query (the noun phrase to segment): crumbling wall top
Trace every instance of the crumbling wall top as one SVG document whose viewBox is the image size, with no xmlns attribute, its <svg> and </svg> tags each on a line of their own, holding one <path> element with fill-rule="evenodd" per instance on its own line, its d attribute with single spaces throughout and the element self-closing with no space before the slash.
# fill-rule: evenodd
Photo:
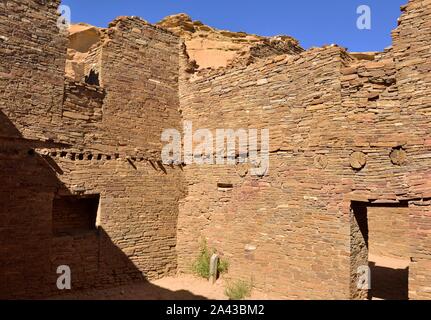
<svg viewBox="0 0 431 320">
<path fill-rule="evenodd" d="M 250 34 L 243 32 L 235 32 L 217 29 L 206 25 L 199 21 L 193 21 L 190 16 L 183 14 L 180 14 L 167 17 L 155 25 L 172 32 L 180 37 L 184 40 L 188 54 L 191 60 L 196 62 L 198 69 L 226 67 L 233 64 L 249 64 L 266 57 L 285 54 L 295 55 L 304 51 L 300 46 L 297 40 L 289 36 L 283 36 L 267 37 Z"/>
</svg>

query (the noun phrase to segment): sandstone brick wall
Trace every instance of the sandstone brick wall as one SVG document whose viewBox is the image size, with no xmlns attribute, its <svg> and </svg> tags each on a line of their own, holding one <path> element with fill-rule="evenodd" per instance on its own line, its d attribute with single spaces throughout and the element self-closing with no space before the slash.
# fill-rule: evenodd
<svg viewBox="0 0 431 320">
<path fill-rule="evenodd" d="M 176 226 L 179 200 L 184 194 L 181 169 L 177 167 L 164 167 L 160 161 L 160 135 L 164 128 L 179 127 L 178 96 L 179 38 L 137 19 L 119 18 L 107 31 L 108 43 L 101 42 L 88 57 L 88 61 L 104 61 L 99 67 L 102 87 L 64 78 L 66 53 L 66 34 L 60 34 L 56 26 L 58 1 L 10 1 L 1 4 L 0 34 L 1 76 L 2 82 L 0 100 L 1 111 L 0 162 L 1 235 L 0 258 L 0 296 L 4 298 L 39 297 L 59 293 L 56 287 L 58 265 L 68 265 L 72 269 L 72 290 L 120 285 L 132 281 L 156 278 L 173 274 L 176 270 Z M 59 227 L 72 226 L 70 216 L 53 211 L 54 199 L 64 196 L 86 196 L 100 195 L 96 230 L 72 230 L 63 234 L 57 232 Z M 53 226 L 53 216 L 64 220 Z"/>
<path fill-rule="evenodd" d="M 99 66 L 101 88 L 67 80 L 63 113 L 63 129 L 65 133 L 63 141 L 71 144 L 70 148 L 58 150 L 48 149 L 47 154 L 54 159 L 63 173 L 58 176 L 63 184 L 59 194 L 66 195 L 71 193 L 100 194 L 100 207 L 98 215 L 99 232 L 81 235 L 56 237 L 53 244 L 53 268 L 60 264 L 70 265 L 75 272 L 75 289 L 121 285 L 132 281 L 158 278 L 176 273 L 176 237 L 178 202 L 183 195 L 182 172 L 179 167 L 165 167 L 160 163 L 161 144 L 160 139 L 163 128 L 179 128 L 178 96 L 179 40 L 171 34 L 149 25 L 137 18 L 119 18 L 105 31 L 108 39 L 95 50 L 101 62 Z"/>
<path fill-rule="evenodd" d="M 428 37 L 429 1 L 411 1 L 394 35 L 394 47 L 376 56 L 372 61 L 356 59 L 338 48 L 315 49 L 291 58 L 280 57 L 246 67 L 238 66 L 210 72 L 199 72 L 182 80 L 180 102 L 184 119 L 191 120 L 196 128 L 270 128 L 271 154 L 270 175 L 261 180 L 246 178 L 242 169 L 187 166 L 185 176 L 189 184 L 188 195 L 180 207 L 178 245 L 180 270 L 186 271 L 197 252 L 200 237 L 206 238 L 232 262 L 230 277 L 253 278 L 257 287 L 298 298 L 363 298 L 365 293 L 356 290 L 357 268 L 367 265 L 368 248 L 393 253 L 397 251 L 406 258 L 413 256 L 410 290 L 412 298 L 427 297 L 427 238 L 426 234 L 429 191 L 428 174 L 429 147 L 427 141 L 429 130 L 426 107 L 428 48 L 424 42 Z M 353 219 L 352 202 L 361 202 L 366 209 L 363 213 L 368 220 L 365 227 Z M 219 192 L 216 183 L 234 183 L 233 191 Z M 415 199 L 423 199 L 422 211 L 415 210 Z M 387 213 L 392 207 L 400 212 L 400 217 Z M 308 221 L 292 228 L 292 221 Z M 197 235 L 190 230 L 201 230 Z M 290 255 L 297 258 L 287 261 Z M 409 208 L 403 208 L 406 201 Z"/>
<path fill-rule="evenodd" d="M 159 28 L 150 25 L 138 18 L 119 18 L 111 24 L 111 28 L 107 31 L 109 39 L 103 48 L 102 59 L 102 83 L 108 92 L 104 106 L 104 125 L 112 132 L 108 138 L 116 138 L 111 142 L 117 145 L 119 150 L 139 150 L 152 154 L 159 159 L 162 147 L 161 134 L 164 129 L 179 128 L 181 119 L 178 110 L 179 103 L 178 90 L 178 80 L 180 40 L 172 34 Z"/>
<path fill-rule="evenodd" d="M 103 100 L 105 96 L 105 92 L 102 87 L 88 85 L 81 82 L 73 82 L 66 79 L 65 86 L 65 96 L 62 108 L 63 123 L 71 127 L 80 125 L 84 120 L 86 125 L 93 123 L 102 122 L 103 116 Z M 66 121 L 72 121 L 74 120 L 79 120 L 74 123 L 69 123 Z M 97 131 L 93 128 L 86 130 L 89 131 Z"/>
<path fill-rule="evenodd" d="M 53 138 L 49 128 L 59 120 L 59 111 L 62 105 L 66 42 L 65 35 L 61 35 L 56 25 L 58 15 L 55 13 L 60 1 L 53 0 L 45 1 L 26 1 L 3 1 L 0 5 L 0 56 L 1 60 L 0 79 L 0 107 L 3 113 L 14 122 L 23 137 L 27 137 L 44 139 Z"/>
<path fill-rule="evenodd" d="M 398 97 L 398 90 L 395 65 L 392 50 L 387 50 L 384 54 L 372 61 L 351 61 L 341 70 L 342 76 L 342 90 L 343 104 L 346 119 L 349 125 L 343 135 L 348 143 L 352 144 L 352 151 L 361 152 L 366 156 L 366 166 L 361 170 L 352 176 L 352 199 L 366 202 L 377 199 L 388 202 L 400 200 L 404 194 L 406 198 L 409 191 L 403 178 L 405 173 L 405 165 L 394 165 L 389 155 L 398 148 L 404 148 L 407 143 L 407 139 L 403 130 L 400 110 L 401 106 Z M 366 212 L 368 220 L 368 246 L 370 254 L 406 259 L 410 258 L 409 242 L 407 234 L 409 227 L 409 208 L 392 206 L 389 202 L 386 206 L 368 206 Z"/>
<path fill-rule="evenodd" d="M 0 220 L 1 224 L 0 231 L 0 297 L 4 298 L 34 296 L 45 294 L 50 275 L 50 252 L 52 229 L 51 225 L 52 203 L 56 185 L 55 175 L 43 165 L 43 158 L 28 155 L 29 148 L 17 147 L 16 143 L 9 143 L 1 142 L 0 147 L 0 178 L 2 182 L 0 188 L 1 205 L 0 210 Z"/>
<path fill-rule="evenodd" d="M 169 32 L 148 24 L 143 19 L 121 17 L 111 23 L 110 27 L 103 31 L 103 37 L 98 46 L 94 46 L 86 59 L 85 70 L 87 76 L 91 69 L 98 73 L 101 87 L 88 85 L 68 79 L 66 83 L 65 103 L 63 105 L 63 115 L 71 129 L 65 130 L 67 135 L 71 133 L 80 137 L 72 140 L 74 146 L 106 152 L 124 154 L 135 157 L 139 156 L 159 161 L 162 146 L 161 137 L 163 129 L 180 128 L 180 121 L 178 89 L 178 77 L 180 40 Z M 83 109 L 88 114 L 81 114 Z M 70 142 L 67 137 L 64 142 Z M 71 108 L 77 109 L 75 113 Z M 84 108 L 87 104 L 90 108 Z"/>
<path fill-rule="evenodd" d="M 429 40 L 431 36 L 431 2 L 427 0 L 416 0 L 408 2 L 400 19 L 399 26 L 393 33 L 394 43 L 394 58 L 397 64 L 397 76 L 399 83 L 399 95 L 402 107 L 401 113 L 405 124 L 405 130 L 409 132 L 409 142 L 407 150 L 409 159 L 408 173 L 406 173 L 406 180 L 411 189 L 421 201 L 411 202 L 410 221 L 410 236 L 412 263 L 410 269 L 409 294 L 412 299 L 422 299 L 431 297 L 430 283 L 431 275 L 430 261 L 431 256 L 430 252 L 431 244 L 429 219 L 431 213 L 429 202 L 431 187 L 430 171 L 431 165 L 430 150 L 431 146 L 429 141 L 430 133 L 429 113 L 431 102 L 430 93 L 431 89 L 430 68 L 430 61 L 431 53 L 429 49 Z"/>
<path fill-rule="evenodd" d="M 61 177 L 64 187 L 60 190 L 59 195 L 68 195 L 76 190 L 84 190 L 87 195 L 100 194 L 100 208 L 98 216 L 99 231 L 95 233 L 80 234 L 73 236 L 64 235 L 53 239 L 52 268 L 62 264 L 70 265 L 75 275 L 74 288 L 80 289 L 121 285 L 132 281 L 157 278 L 174 274 L 176 270 L 176 224 L 178 212 L 178 202 L 182 192 L 182 174 L 180 168 L 166 168 L 166 173 L 155 164 L 145 160 L 136 160 L 133 167 L 125 158 L 113 159 L 73 160 L 59 157 L 55 160 L 65 174 Z"/>
<path fill-rule="evenodd" d="M 386 206 L 388 207 L 372 206 L 367 209 L 369 232 L 369 253 L 376 256 L 390 257 L 405 260 L 410 260 L 411 254 L 410 248 L 409 233 L 410 226 L 409 215 L 410 209 L 408 206 L 396 207 Z"/>
<path fill-rule="evenodd" d="M 306 52 L 295 57 L 280 57 L 245 67 L 232 68 L 205 74 L 199 73 L 196 78 L 181 85 L 181 106 L 184 119 L 191 120 L 196 128 L 234 128 L 270 128 L 270 175 L 261 179 L 250 177 L 243 166 L 202 167 L 193 165 L 185 167 L 185 175 L 188 185 L 188 196 L 181 203 L 178 230 L 179 269 L 186 272 L 196 255 L 200 237 L 207 238 L 210 245 L 218 249 L 230 262 L 229 278 L 243 277 L 248 280 L 252 279 L 256 287 L 293 298 L 342 298 L 350 295 L 349 283 L 350 271 L 350 214 L 343 214 L 343 166 L 338 153 L 349 152 L 337 147 L 338 131 L 326 130 L 330 126 L 337 129 L 343 123 L 331 116 L 341 108 L 340 75 L 344 54 L 339 47 L 327 47 Z M 219 191 L 217 183 L 233 183 L 233 191 Z M 316 159 L 323 159 L 323 165 Z"/>
<path fill-rule="evenodd" d="M 53 138 L 54 134 L 48 130 L 52 123 L 58 121 L 63 97 L 65 39 L 60 35 L 56 25 L 57 16 L 55 12 L 60 1 L 23 1 L 1 1 L 0 6 L 0 165 L 0 240 L 0 297 L 22 297 L 31 292 L 35 295 L 42 294 L 50 273 L 51 205 L 56 185 L 55 175 L 43 166 L 43 161 L 39 156 L 29 154 L 30 150 L 35 147 L 35 141 L 25 141 L 24 138 L 37 139 Z"/>
<path fill-rule="evenodd" d="M 427 200 L 425 201 L 419 201 L 411 203 L 409 236 L 411 248 L 412 263 L 410 264 L 409 277 L 409 298 L 419 300 L 428 300 L 431 298 L 430 291 L 430 272 L 431 268 L 430 253 L 430 226 L 429 222 L 430 216 L 430 210 L 431 202 Z"/>
<path fill-rule="evenodd" d="M 81 62 L 84 78 L 65 79 L 66 37 L 56 27 L 58 1 L 4 1 L 0 5 L 0 256 L 0 297 L 39 297 L 58 293 L 55 286 L 57 265 L 71 266 L 73 290 L 112 286 L 189 271 L 203 237 L 231 263 L 228 277 L 252 280 L 256 287 L 290 298 L 366 298 L 366 291 L 356 289 L 358 267 L 367 265 L 368 252 L 410 258 L 409 292 L 412 299 L 430 298 L 430 239 L 429 235 L 431 187 L 429 124 L 431 0 L 411 0 L 405 8 L 398 28 L 393 32 L 394 47 L 373 55 L 349 54 L 342 48 L 330 46 L 276 56 L 235 64 L 216 70 L 196 70 L 179 38 L 171 33 L 135 17 L 119 17 L 100 33 L 100 41 L 92 46 Z M 270 166 L 268 176 L 251 177 L 249 164 L 210 166 L 206 165 L 164 166 L 160 160 L 162 130 L 174 128 L 181 130 L 183 121 L 192 121 L 194 129 L 270 129 Z M 70 209 L 53 212 L 55 198 L 100 195 L 96 229 L 78 231 Z M 100 86 L 83 83 L 91 70 L 97 71 Z M 233 188 L 219 188 L 224 184 L 232 184 Z"/>
<path fill-rule="evenodd" d="M 74 189 L 85 190 L 85 194 L 100 194 L 99 233 L 96 243 L 90 239 L 95 236 L 90 233 L 84 241 L 81 236 L 73 238 L 56 238 L 54 245 L 55 266 L 60 263 L 71 264 L 75 270 L 79 270 L 75 284 L 78 289 L 88 288 L 96 286 L 119 285 L 144 278 L 151 279 L 172 274 L 176 271 L 176 223 L 178 212 L 178 202 L 183 193 L 181 169 L 177 168 L 165 168 L 160 162 L 160 138 L 163 128 L 179 127 L 177 70 L 179 42 L 177 38 L 138 19 L 122 18 L 113 23 L 106 33 L 110 39 L 95 50 L 100 56 L 100 77 L 102 88 L 67 81 L 63 112 L 64 124 L 68 126 L 67 132 L 78 134 L 80 138 L 72 140 L 73 147 L 66 150 L 47 150 L 55 159 L 62 171 L 68 173 L 60 178 L 64 184 L 66 194 Z M 68 245 L 73 247 L 65 252 L 61 247 Z"/>
</svg>

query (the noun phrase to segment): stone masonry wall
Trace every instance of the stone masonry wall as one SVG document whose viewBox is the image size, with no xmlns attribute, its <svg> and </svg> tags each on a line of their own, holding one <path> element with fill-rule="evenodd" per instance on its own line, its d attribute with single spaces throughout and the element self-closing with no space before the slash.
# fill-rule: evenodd
<svg viewBox="0 0 431 320">
<path fill-rule="evenodd" d="M 82 72 L 98 71 L 100 86 L 84 83 L 84 79 L 65 79 L 66 37 L 56 26 L 58 1 L 13 0 L 0 3 L 0 294 L 0 298 L 32 298 L 56 294 L 57 265 L 71 266 L 73 290 L 121 285 L 133 281 L 158 278 L 179 272 L 189 272 L 203 238 L 230 262 L 229 278 L 250 280 L 258 288 L 292 299 L 366 299 L 367 292 L 356 288 L 358 267 L 367 265 L 368 251 L 391 256 L 398 254 L 410 259 L 409 296 L 413 299 L 430 298 L 431 269 L 430 234 L 431 165 L 429 112 L 431 91 L 429 40 L 431 36 L 431 0 L 410 0 L 393 35 L 393 47 L 367 60 L 360 60 L 335 45 L 250 61 L 215 70 L 195 70 L 178 36 L 135 17 L 120 17 L 112 22 L 86 56 Z M 172 128 L 182 130 L 181 121 L 192 121 L 194 129 L 270 129 L 270 164 L 268 176 L 251 177 L 250 164 L 165 166 L 161 161 L 161 131 Z M 79 197 L 100 196 L 95 229 L 58 233 L 58 226 L 72 225 L 68 218 L 53 226 L 54 202 L 63 197 Z"/>
<path fill-rule="evenodd" d="M 159 161 L 162 147 L 161 134 L 164 129 L 179 128 L 181 119 L 179 111 L 178 80 L 180 40 L 169 32 L 148 24 L 143 19 L 121 17 L 111 23 L 110 28 L 104 30 L 104 36 L 99 45 L 94 47 L 89 55 L 86 67 L 95 65 L 94 70 L 98 72 L 101 88 L 89 85 L 67 79 L 66 84 L 66 95 L 63 107 L 63 116 L 69 126 L 64 135 L 73 134 L 77 137 L 65 137 L 61 142 L 70 143 L 79 148 L 107 153 L 111 155 L 122 154 L 132 157 L 144 157 Z M 81 109 L 89 110 L 86 105 L 90 106 L 93 114 L 82 114 Z M 102 110 L 95 106 L 101 103 L 104 104 Z M 73 106 L 77 112 L 70 110 Z"/>
<path fill-rule="evenodd" d="M 350 296 L 349 282 L 350 272 L 350 216 L 342 212 L 343 196 L 342 181 L 344 169 L 338 155 L 338 131 L 326 130 L 329 126 L 336 128 L 342 125 L 340 121 L 329 116 L 341 107 L 340 72 L 345 54 L 339 47 L 327 47 L 306 52 L 295 57 L 282 56 L 249 66 L 216 71 L 206 74 L 199 73 L 189 81 L 181 84 L 181 108 L 184 119 L 192 121 L 195 129 L 239 128 L 270 128 L 270 174 L 262 179 L 249 177 L 247 166 L 186 166 L 185 173 L 188 185 L 188 196 L 181 202 L 178 235 L 179 268 L 186 273 L 197 253 L 201 238 L 208 239 L 209 244 L 221 252 L 230 263 L 229 278 L 252 279 L 256 287 L 291 298 L 344 298 Z M 227 191 L 218 189 L 218 183 L 233 184 L 233 189 Z"/>
<path fill-rule="evenodd" d="M 369 254 L 376 256 L 388 257 L 405 260 L 410 260 L 411 254 L 410 250 L 409 231 L 410 226 L 409 215 L 410 208 L 406 207 L 377 207 L 368 207 L 368 211 L 369 245 Z"/>
<path fill-rule="evenodd" d="M 346 119 L 349 125 L 343 134 L 354 146 L 354 151 L 364 155 L 366 163 L 362 169 L 352 176 L 353 181 L 351 199 L 365 202 L 377 200 L 387 202 L 387 206 L 369 206 L 367 211 L 368 217 L 368 242 L 370 254 L 405 259 L 410 257 L 408 234 L 409 226 L 409 208 L 395 207 L 389 202 L 400 200 L 404 197 L 408 198 L 406 184 L 403 178 L 405 173 L 404 163 L 394 164 L 390 156 L 394 150 L 405 148 L 407 140 L 402 128 L 395 64 L 393 60 L 393 54 L 391 50 L 381 59 L 373 61 L 353 61 L 341 70 L 342 74 L 342 90 L 343 104 Z"/>
<path fill-rule="evenodd" d="M 0 79 L 0 107 L 3 113 L 11 120 L 24 137 L 45 139 L 54 138 L 50 129 L 59 119 L 63 95 L 66 38 L 59 31 L 56 25 L 57 17 L 56 10 L 59 4 L 57 0 L 43 1 L 3 1 L 0 5 L 0 56 L 1 60 Z"/>
<path fill-rule="evenodd" d="M 116 137 L 110 143 L 117 145 L 120 152 L 139 151 L 149 153 L 153 158 L 160 159 L 162 144 L 161 137 L 163 129 L 179 128 L 181 119 L 179 111 L 178 82 L 180 40 L 169 32 L 150 25 L 138 18 L 119 18 L 113 22 L 107 32 L 109 39 L 102 50 L 102 82 L 108 93 L 104 104 L 104 124 L 108 130 L 112 130 L 108 137 L 111 138 Z"/>
<path fill-rule="evenodd" d="M 74 289 L 81 289 L 122 285 L 132 281 L 147 279 L 156 279 L 163 276 L 172 275 L 176 272 L 176 224 L 178 212 L 178 202 L 182 193 L 182 174 L 179 168 L 161 168 L 147 160 L 138 159 L 132 164 L 125 158 L 99 160 L 95 157 L 91 160 L 72 160 L 67 158 L 56 157 L 56 161 L 64 174 L 60 177 L 66 188 L 60 189 L 59 196 L 75 194 L 77 189 L 85 195 L 100 194 L 100 208 L 98 214 L 99 231 L 75 235 L 60 236 L 53 239 L 52 268 L 64 264 L 69 265 L 74 271 Z"/>
<path fill-rule="evenodd" d="M 71 266 L 73 290 L 121 285 L 131 281 L 159 278 L 176 272 L 176 228 L 179 201 L 184 193 L 182 171 L 177 167 L 164 167 L 160 161 L 160 134 L 165 127 L 179 127 L 178 96 L 179 39 L 169 33 L 137 19 L 119 18 L 107 31 L 109 41 L 94 49 L 94 61 L 103 61 L 103 88 L 64 78 L 66 53 L 66 36 L 56 28 L 58 1 L 9 1 L 1 4 L 0 35 L 1 74 L 0 104 L 1 108 L 0 163 L 1 236 L 0 257 L 0 297 L 5 298 L 33 298 L 59 293 L 56 287 L 58 265 Z M 77 197 L 101 195 L 97 216 L 97 229 L 63 234 L 58 234 L 52 223 L 54 198 Z"/>
<path fill-rule="evenodd" d="M 376 241 L 384 250 L 397 233 L 404 238 L 391 244 L 408 259 L 413 257 L 410 276 L 410 294 L 412 298 L 427 297 L 429 267 L 427 233 L 428 228 L 429 164 L 427 105 L 427 76 L 429 52 L 425 39 L 429 39 L 430 1 L 411 1 L 400 21 L 400 26 L 394 33 L 394 47 L 370 61 L 358 60 L 338 48 L 315 49 L 291 58 L 280 57 L 246 67 L 239 66 L 208 72 L 199 72 L 183 79 L 181 87 L 181 107 L 184 119 L 193 121 L 194 129 L 203 128 L 270 128 L 271 154 L 270 175 L 260 180 L 246 177 L 242 168 L 186 166 L 186 177 L 189 188 L 188 197 L 181 203 L 178 241 L 180 270 L 187 271 L 196 254 L 200 238 L 205 238 L 231 261 L 231 277 L 252 278 L 257 287 L 283 294 L 291 298 L 365 298 L 367 293 L 356 289 L 358 267 L 368 265 L 367 241 Z M 360 230 L 351 217 L 354 201 L 369 206 L 367 230 Z M 403 210 L 403 216 L 393 228 L 388 222 L 395 218 L 387 213 L 390 207 L 402 208 L 407 201 L 408 207 Z M 233 190 L 218 190 L 217 183 L 233 184 Z M 383 235 L 373 233 L 384 223 Z M 376 222 L 374 214 L 379 214 L 384 221 Z M 293 221 L 302 221 L 293 227 Z"/>
<path fill-rule="evenodd" d="M 55 237 L 53 245 L 53 268 L 60 264 L 70 265 L 75 272 L 75 289 L 121 285 L 135 280 L 154 279 L 173 274 L 176 270 L 176 238 L 178 203 L 184 193 L 182 174 L 180 167 L 166 167 L 161 164 L 160 157 L 161 149 L 160 138 L 163 128 L 178 128 L 180 123 L 178 108 L 178 95 L 179 41 L 176 37 L 137 18 L 118 18 L 106 31 L 106 38 L 95 51 L 101 62 L 98 67 L 102 88 L 66 80 L 65 100 L 63 106 L 63 131 L 68 134 L 62 141 L 72 144 L 71 148 L 45 151 L 53 158 L 60 168 L 59 178 L 65 186 L 59 192 L 59 196 L 71 194 L 100 195 L 100 206 L 98 214 L 98 233 L 90 232 L 83 235 Z"/>
<path fill-rule="evenodd" d="M 399 85 L 399 95 L 402 108 L 401 113 L 404 124 L 404 129 L 409 132 L 409 143 L 406 149 L 408 156 L 408 171 L 405 179 L 418 200 L 411 202 L 410 221 L 410 238 L 412 263 L 410 267 L 409 296 L 413 299 L 431 299 L 431 242 L 430 229 L 431 209 L 429 201 L 431 197 L 431 148 L 430 137 L 431 129 L 429 119 L 431 103 L 431 72 L 429 41 L 431 37 L 431 0 L 412 0 L 403 8 L 404 12 L 399 21 L 399 27 L 393 32 L 394 44 L 394 56 L 397 66 L 397 77 Z"/>
<path fill-rule="evenodd" d="M 1 1 L 0 6 L 0 186 L 0 298 L 24 297 L 30 294 L 36 296 L 45 293 L 50 273 L 51 220 L 52 201 L 57 184 L 55 175 L 47 166 L 43 158 L 32 152 L 36 147 L 46 146 L 45 140 L 55 138 L 55 134 L 49 129 L 54 123 L 59 121 L 64 89 L 65 37 L 60 34 L 56 24 L 57 19 L 56 10 L 60 1 L 39 1 L 22 0 L 18 1 Z"/>
</svg>

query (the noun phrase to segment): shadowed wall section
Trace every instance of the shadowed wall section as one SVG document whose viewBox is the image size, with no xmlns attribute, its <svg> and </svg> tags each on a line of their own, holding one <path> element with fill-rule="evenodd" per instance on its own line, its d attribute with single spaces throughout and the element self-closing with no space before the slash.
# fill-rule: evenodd
<svg viewBox="0 0 431 320">
<path fill-rule="evenodd" d="M 82 34 L 75 33 L 69 46 L 67 79 L 65 75 L 67 37 L 56 26 L 58 0 L 9 0 L 0 5 L 0 298 L 33 298 L 57 294 L 55 269 L 61 264 L 72 267 L 73 290 L 80 290 L 122 285 L 138 280 L 153 279 L 188 271 L 199 250 L 200 239 L 204 238 L 230 262 L 229 278 L 251 280 L 256 287 L 292 299 L 367 299 L 368 292 L 357 287 L 358 269 L 368 265 L 368 252 L 400 253 L 412 263 L 401 275 L 409 277 L 409 298 L 430 298 L 431 268 L 430 262 L 431 148 L 429 117 L 431 90 L 430 74 L 431 2 L 427 0 L 411 0 L 403 10 L 399 26 L 393 33 L 393 47 L 366 59 L 334 45 L 302 51 L 295 41 L 293 50 L 262 52 L 256 57 L 215 70 L 198 69 L 187 55 L 187 46 L 173 33 L 135 17 L 118 17 L 105 29 L 91 29 L 95 35 L 82 49 L 76 42 Z M 210 166 L 206 165 L 168 166 L 161 162 L 161 133 L 166 129 L 182 129 L 182 121 L 192 121 L 194 129 L 270 129 L 270 167 L 268 176 L 251 177 L 249 164 Z"/>
<path fill-rule="evenodd" d="M 46 295 L 50 274 L 51 218 L 52 202 L 58 182 L 54 173 L 40 156 L 29 151 L 45 145 L 35 140 L 43 140 L 56 138 L 49 129 L 53 122 L 59 121 L 63 95 L 66 38 L 60 35 L 56 23 L 57 17 L 55 12 L 60 1 L 2 1 L 0 5 L 0 90 L 0 182 L 0 236 L 1 240 L 0 253 L 0 298 Z"/>
<path fill-rule="evenodd" d="M 0 154 L 0 222 L 0 298 L 36 298 L 59 293 L 56 287 L 58 265 L 68 265 L 72 269 L 72 290 L 117 286 L 139 280 L 159 278 L 176 272 L 176 227 L 179 201 L 183 194 L 182 172 L 179 167 L 164 167 L 160 161 L 161 146 L 160 138 L 163 128 L 177 128 L 181 124 L 178 109 L 178 75 L 179 38 L 137 19 L 120 19 L 106 32 L 104 40 L 96 45 L 94 61 L 104 60 L 104 69 L 99 64 L 100 86 L 64 78 L 67 36 L 56 27 L 58 1 L 4 1 L 0 5 L 0 58 L 0 105 L 1 109 Z M 90 206 L 76 204 L 90 198 L 97 198 L 98 203 Z M 153 59 L 157 52 L 158 60 Z"/>
</svg>

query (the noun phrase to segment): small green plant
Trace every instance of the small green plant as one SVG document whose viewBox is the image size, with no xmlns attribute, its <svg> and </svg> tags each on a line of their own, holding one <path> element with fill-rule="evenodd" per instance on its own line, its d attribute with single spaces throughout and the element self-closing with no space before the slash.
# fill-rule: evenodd
<svg viewBox="0 0 431 320">
<path fill-rule="evenodd" d="M 217 252 L 215 249 L 209 249 L 206 240 L 204 240 L 201 245 L 201 249 L 197 258 L 193 265 L 193 272 L 198 276 L 206 279 L 210 279 L 210 261 L 213 254 Z M 219 275 L 227 272 L 229 267 L 229 262 L 221 258 L 217 267 L 217 271 Z"/>
<path fill-rule="evenodd" d="M 218 266 L 218 273 L 221 274 L 227 273 L 229 269 L 229 265 L 228 261 L 221 258 L 220 258 Z"/>
<path fill-rule="evenodd" d="M 203 241 L 199 254 L 194 264 L 193 265 L 193 270 L 196 275 L 203 278 L 208 279 L 209 279 L 210 275 L 210 262 L 211 254 L 208 248 L 207 243 L 206 241 Z"/>
<path fill-rule="evenodd" d="M 237 280 L 239 281 L 232 282 L 227 284 L 227 286 L 225 290 L 225 295 L 231 300 L 242 300 L 246 298 L 251 296 L 251 294 L 253 286 L 251 282 L 246 281 L 242 280 Z"/>
</svg>

